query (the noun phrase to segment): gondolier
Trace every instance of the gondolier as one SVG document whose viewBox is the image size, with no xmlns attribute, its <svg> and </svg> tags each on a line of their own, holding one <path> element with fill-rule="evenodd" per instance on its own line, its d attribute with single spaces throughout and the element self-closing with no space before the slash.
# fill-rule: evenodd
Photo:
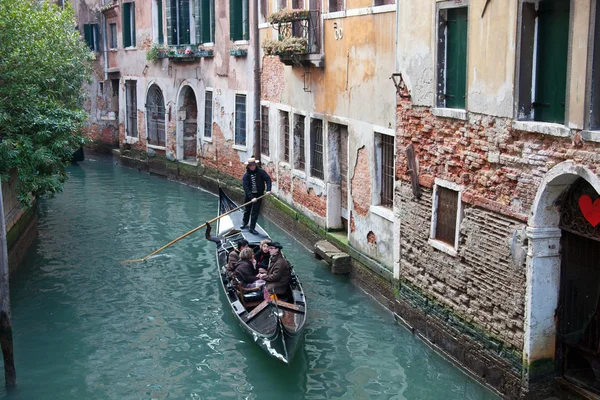
<svg viewBox="0 0 600 400">
<path fill-rule="evenodd" d="M 245 202 L 252 201 L 252 204 L 247 205 L 244 212 L 241 229 L 245 229 L 249 225 L 249 233 L 256 235 L 256 224 L 260 211 L 262 199 L 256 199 L 265 193 L 265 185 L 267 195 L 271 193 L 272 182 L 270 177 L 267 172 L 257 166 L 255 158 L 251 157 L 246 162 L 246 172 L 242 179 L 243 186 L 245 193 Z"/>
</svg>

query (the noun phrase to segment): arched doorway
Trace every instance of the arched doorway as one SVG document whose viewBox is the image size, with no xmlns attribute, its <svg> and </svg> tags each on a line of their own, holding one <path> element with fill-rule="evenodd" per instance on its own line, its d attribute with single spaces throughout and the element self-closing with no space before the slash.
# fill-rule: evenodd
<svg viewBox="0 0 600 400">
<path fill-rule="evenodd" d="M 557 333 L 557 357 L 559 374 L 578 385 L 600 394 L 600 200 L 595 203 L 600 197 L 592 185 L 582 178 L 578 178 L 557 200 L 560 210 L 561 248 L 561 267 Z"/>
<path fill-rule="evenodd" d="M 165 139 L 166 135 L 165 128 L 165 108 L 163 95 L 161 89 L 156 85 L 152 85 L 148 91 L 146 103 L 147 128 L 148 138 L 148 144 L 158 146 L 165 146 Z"/>
<path fill-rule="evenodd" d="M 184 86 L 179 97 L 179 115 L 178 134 L 181 138 L 182 154 L 184 160 L 195 162 L 197 154 L 197 117 L 198 113 L 196 97 L 194 92 L 190 86 Z"/>
</svg>

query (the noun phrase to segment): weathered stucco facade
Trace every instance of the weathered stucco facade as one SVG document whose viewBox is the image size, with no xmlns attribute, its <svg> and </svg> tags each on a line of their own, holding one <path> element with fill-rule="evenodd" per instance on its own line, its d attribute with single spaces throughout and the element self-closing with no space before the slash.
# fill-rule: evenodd
<svg viewBox="0 0 600 400">
<path fill-rule="evenodd" d="M 572 244 L 565 242 L 565 232 L 592 232 L 595 224 L 583 218 L 576 224 L 565 224 L 565 213 L 583 214 L 584 209 L 570 209 L 564 200 L 583 180 L 598 193 L 598 140 L 592 124 L 594 111 L 590 88 L 594 86 L 591 67 L 599 55 L 593 55 L 596 5 L 588 1 L 542 2 L 469 0 L 416 2 L 398 0 L 398 71 L 403 77 L 398 87 L 395 212 L 400 217 L 394 245 L 400 249 L 394 272 L 401 282 L 400 302 L 415 304 L 411 296 L 427 299 L 447 311 L 446 326 L 470 326 L 455 337 L 436 342 L 481 379 L 508 396 L 539 395 L 538 388 L 553 382 L 550 378 L 560 376 L 568 384 L 590 389 L 589 382 L 583 383 L 573 373 L 574 367 L 595 371 L 596 357 L 567 341 L 565 332 L 570 321 L 563 311 L 566 307 L 585 308 L 572 295 L 567 271 L 573 270 Z M 543 80 L 544 35 L 527 36 L 548 29 L 543 12 L 553 12 L 569 24 L 561 33 L 569 51 L 551 61 L 565 64 L 564 121 L 548 120 L 539 109 L 553 106 L 539 101 L 541 89 L 551 84 Z M 451 56 L 443 56 L 451 44 L 453 9 L 466 9 L 465 101 L 463 107 L 445 107 Z M 465 336 L 479 345 L 467 356 L 459 343 Z M 449 220 L 456 233 L 445 237 L 438 234 Z M 434 322 L 422 328 L 427 336 L 435 336 Z M 410 170 L 410 151 L 414 151 L 417 171 Z M 529 20 L 529 8 L 543 10 Z M 411 182 L 418 182 L 420 193 L 414 191 Z M 584 238 L 597 239 L 593 233 L 581 234 Z M 563 28 L 559 25 L 551 25 L 555 32 Z M 587 327 L 582 335 L 592 335 Z M 597 279 L 591 271 L 588 279 Z M 437 45 L 446 42 L 445 49 Z"/>
</svg>

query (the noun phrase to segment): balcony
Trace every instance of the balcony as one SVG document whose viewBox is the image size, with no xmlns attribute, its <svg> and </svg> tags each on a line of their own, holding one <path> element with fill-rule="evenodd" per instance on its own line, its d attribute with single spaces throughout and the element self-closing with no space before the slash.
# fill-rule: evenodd
<svg viewBox="0 0 600 400">
<path fill-rule="evenodd" d="M 324 67 L 323 57 L 321 53 L 321 20 L 319 11 L 315 11 L 299 9 L 283 9 L 269 16 L 269 22 L 275 26 L 277 24 L 278 36 L 278 40 L 268 40 L 263 42 L 262 46 L 266 54 L 279 56 L 280 61 L 287 65 L 296 66 L 307 66 Z"/>
<path fill-rule="evenodd" d="M 157 46 L 155 50 L 154 45 L 151 51 L 156 51 L 156 55 L 153 54 L 146 57 L 149 61 L 153 61 L 156 59 L 168 58 L 174 61 L 197 61 L 201 58 L 209 58 L 214 56 L 214 50 L 211 48 L 207 49 L 199 45 L 194 44 L 190 45 L 185 45 Z"/>
</svg>

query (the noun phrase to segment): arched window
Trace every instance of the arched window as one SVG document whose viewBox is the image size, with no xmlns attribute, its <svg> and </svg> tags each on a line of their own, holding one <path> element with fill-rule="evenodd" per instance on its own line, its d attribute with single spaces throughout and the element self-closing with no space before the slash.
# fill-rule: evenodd
<svg viewBox="0 0 600 400">
<path fill-rule="evenodd" d="M 146 107 L 147 121 L 148 143 L 152 145 L 165 146 L 165 108 L 163 95 L 159 87 L 155 85 L 152 85 L 148 92 L 147 96 Z"/>
</svg>

